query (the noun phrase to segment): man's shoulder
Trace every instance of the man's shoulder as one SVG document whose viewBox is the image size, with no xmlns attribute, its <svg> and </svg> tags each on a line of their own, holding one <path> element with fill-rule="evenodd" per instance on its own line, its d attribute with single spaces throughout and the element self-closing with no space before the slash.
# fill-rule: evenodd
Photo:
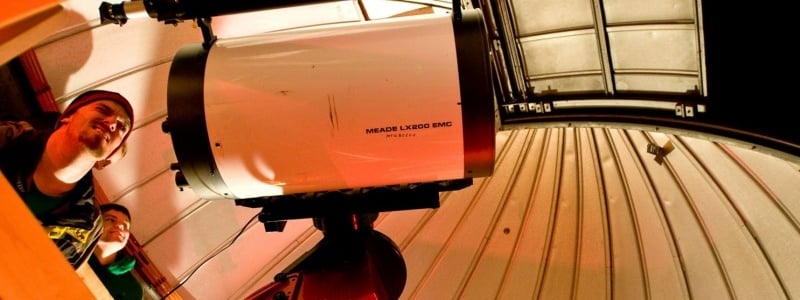
<svg viewBox="0 0 800 300">
<path fill-rule="evenodd" d="M 0 123 L 5 122 L 25 122 L 31 125 L 35 128 L 43 129 L 50 128 L 54 128 L 61 114 L 57 112 L 43 112 L 35 115 L 22 117 L 14 115 L 0 113 Z"/>
<path fill-rule="evenodd" d="M 47 140 L 54 130 L 50 129 L 40 129 L 36 128 L 26 121 L 7 121 L 0 121 L 0 168 L 5 173 L 8 168 L 27 168 L 31 163 L 35 163 L 41 155 L 46 144 Z"/>
<path fill-rule="evenodd" d="M 27 132 L 31 132 L 35 130 L 32 124 L 26 121 L 18 120 L 0 120 L 0 149 L 8 145 L 13 141 L 18 139 L 21 136 Z"/>
<path fill-rule="evenodd" d="M 52 127 L 42 125 L 26 120 L 0 120 L 0 149 L 8 147 L 16 143 L 40 142 L 47 139 L 47 137 L 54 131 Z"/>
<path fill-rule="evenodd" d="M 25 121 L 12 121 L 6 120 L 0 122 L 0 169 L 10 181 L 12 177 L 25 175 L 32 171 L 42 153 L 47 141 L 52 131 L 46 132 L 35 128 Z"/>
</svg>

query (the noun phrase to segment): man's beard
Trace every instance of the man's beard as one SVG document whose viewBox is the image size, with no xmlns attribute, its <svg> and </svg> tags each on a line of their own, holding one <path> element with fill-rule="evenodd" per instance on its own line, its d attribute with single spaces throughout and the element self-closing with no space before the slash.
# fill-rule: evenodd
<svg viewBox="0 0 800 300">
<path fill-rule="evenodd" d="M 85 133 L 79 136 L 79 140 L 82 145 L 84 145 L 85 149 L 95 157 L 100 158 L 105 158 L 105 135 L 97 132 L 91 131 L 92 132 Z"/>
</svg>

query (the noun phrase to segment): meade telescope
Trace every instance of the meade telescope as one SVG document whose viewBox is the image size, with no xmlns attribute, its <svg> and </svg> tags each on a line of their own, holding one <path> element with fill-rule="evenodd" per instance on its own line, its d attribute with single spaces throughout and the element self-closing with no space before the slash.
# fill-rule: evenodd
<svg viewBox="0 0 800 300">
<path fill-rule="evenodd" d="M 488 39 L 482 15 L 476 10 L 467 10 L 457 15 L 425 15 L 356 23 L 331 25 L 207 41 L 182 47 L 175 56 L 170 69 L 168 87 L 168 117 L 163 127 L 171 136 L 178 163 L 173 165 L 178 186 L 189 187 L 204 199 L 244 199 L 315 192 L 468 179 L 492 175 L 494 163 L 495 116 Z"/>
</svg>

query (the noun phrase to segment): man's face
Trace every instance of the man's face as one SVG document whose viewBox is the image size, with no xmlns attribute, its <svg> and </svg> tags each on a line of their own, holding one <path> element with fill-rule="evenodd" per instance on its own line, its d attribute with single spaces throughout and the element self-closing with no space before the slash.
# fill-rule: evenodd
<svg viewBox="0 0 800 300">
<path fill-rule="evenodd" d="M 105 158 L 122 143 L 123 138 L 130 132 L 130 118 L 125 111 L 124 108 L 115 102 L 108 100 L 100 100 L 89 103 L 78 109 L 71 115 L 64 120 L 71 136 L 75 136 L 82 145 L 97 158 Z"/>
<path fill-rule="evenodd" d="M 130 222 L 124 213 L 112 209 L 103 213 L 103 232 L 100 238 L 101 241 L 107 243 L 119 243 L 120 248 L 125 246 L 130 236 Z"/>
</svg>

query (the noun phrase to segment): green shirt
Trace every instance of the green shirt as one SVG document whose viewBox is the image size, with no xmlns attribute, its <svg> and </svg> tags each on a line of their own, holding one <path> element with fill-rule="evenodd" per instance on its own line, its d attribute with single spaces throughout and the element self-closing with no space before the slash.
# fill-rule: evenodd
<svg viewBox="0 0 800 300">
<path fill-rule="evenodd" d="M 114 262 L 106 266 L 102 266 L 94 255 L 90 256 L 89 263 L 91 267 L 111 295 L 115 300 L 126 299 L 132 299 L 139 300 L 143 299 L 143 290 L 141 285 L 131 272 L 135 264 L 135 260 L 128 256 L 120 253 Z"/>
<path fill-rule="evenodd" d="M 58 208 L 64 205 L 67 201 L 67 197 L 54 197 L 45 195 L 39 191 L 35 183 L 31 182 L 29 193 L 25 195 L 25 199 L 24 200 L 29 208 L 36 217 L 39 218 L 54 211 Z"/>
</svg>

